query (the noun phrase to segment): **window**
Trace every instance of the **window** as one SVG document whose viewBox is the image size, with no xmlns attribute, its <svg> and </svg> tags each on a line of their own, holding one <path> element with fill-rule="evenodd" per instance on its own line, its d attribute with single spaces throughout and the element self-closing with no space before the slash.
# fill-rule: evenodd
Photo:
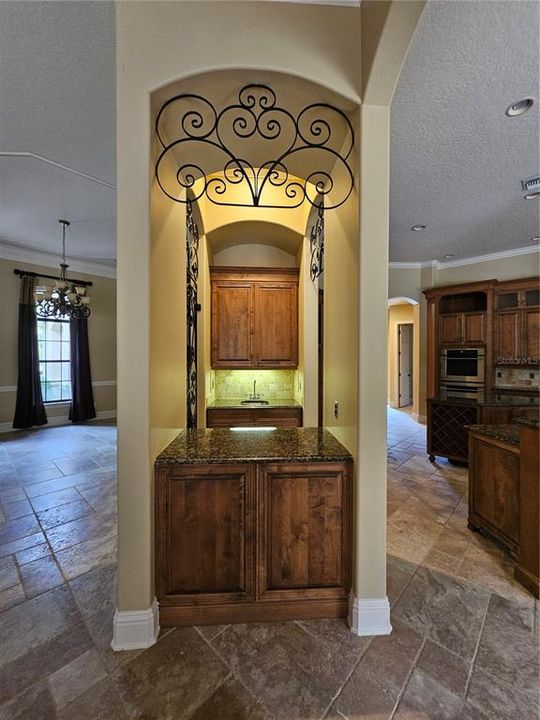
<svg viewBox="0 0 540 720">
<path fill-rule="evenodd" d="M 45 403 L 67 401 L 71 400 L 70 353 L 70 324 L 68 318 L 37 318 L 39 366 L 43 399 Z"/>
</svg>

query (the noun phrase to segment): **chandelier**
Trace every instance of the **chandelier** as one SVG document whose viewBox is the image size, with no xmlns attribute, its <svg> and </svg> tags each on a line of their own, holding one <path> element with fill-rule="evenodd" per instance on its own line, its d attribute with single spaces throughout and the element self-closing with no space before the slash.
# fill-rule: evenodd
<svg viewBox="0 0 540 720">
<path fill-rule="evenodd" d="M 61 219 L 58 221 L 62 226 L 62 261 L 60 265 L 60 276 L 52 287 L 43 285 L 36 287 L 36 314 L 43 318 L 56 318 L 67 317 L 75 319 L 87 318 L 91 312 L 89 306 L 90 298 L 86 293 L 86 288 L 75 284 L 67 278 L 67 270 L 69 266 L 66 262 L 65 251 L 65 241 L 66 227 L 70 227 L 70 221 Z"/>
</svg>

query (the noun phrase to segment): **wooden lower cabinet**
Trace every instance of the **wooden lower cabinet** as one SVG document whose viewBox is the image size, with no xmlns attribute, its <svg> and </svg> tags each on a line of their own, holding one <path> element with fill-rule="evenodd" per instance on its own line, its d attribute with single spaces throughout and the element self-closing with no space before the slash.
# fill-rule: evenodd
<svg viewBox="0 0 540 720">
<path fill-rule="evenodd" d="M 514 573 L 516 579 L 538 598 L 540 594 L 540 549 L 539 545 L 540 529 L 540 456 L 539 429 L 530 425 L 522 427 L 520 449 L 520 541 L 519 558 Z"/>
<path fill-rule="evenodd" d="M 238 427 L 253 426 L 266 427 L 270 426 L 283 427 L 302 427 L 302 407 L 291 407 L 275 408 L 271 407 L 253 408 L 247 408 L 207 408 L 206 423 L 207 428 L 220 427 Z"/>
<path fill-rule="evenodd" d="M 487 530 L 507 546 L 514 555 L 518 554 L 520 538 L 520 449 L 516 447 L 471 432 L 470 442 L 469 487 L 469 527 L 476 530 L 482 528 Z"/>
<path fill-rule="evenodd" d="M 351 463 L 325 463 L 157 466 L 156 474 L 156 595 L 159 602 L 161 624 L 205 624 L 345 616 L 351 581 Z"/>
</svg>

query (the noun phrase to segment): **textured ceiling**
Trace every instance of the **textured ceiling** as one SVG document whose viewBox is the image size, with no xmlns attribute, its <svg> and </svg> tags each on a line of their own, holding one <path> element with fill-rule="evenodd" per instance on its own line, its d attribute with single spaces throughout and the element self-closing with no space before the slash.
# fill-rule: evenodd
<svg viewBox="0 0 540 720">
<path fill-rule="evenodd" d="M 60 232 L 57 219 L 63 217 L 72 221 L 67 243 L 68 256 L 84 258 L 115 258 L 115 30 L 114 7 L 111 2 L 0 2 L 0 210 L 0 242 L 54 252 L 60 250 Z M 22 153 L 37 155 L 76 171 L 76 173 Z"/>
<path fill-rule="evenodd" d="M 539 200 L 523 200 L 520 181 L 540 172 L 538 131 L 539 125 L 538 80 L 540 3 L 520 0 L 516 2 L 429 2 L 421 18 L 400 78 L 391 109 L 391 149 L 390 256 L 392 261 L 424 261 L 443 258 L 445 254 L 454 254 L 456 259 L 533 245 L 532 237 L 539 234 Z M 504 110 L 513 102 L 527 95 L 537 99 L 533 109 L 522 117 L 508 118 Z M 427 225 L 426 231 L 412 233 L 410 229 L 415 224 Z"/>
<path fill-rule="evenodd" d="M 531 245 L 531 237 L 539 234 L 539 201 L 523 201 L 519 181 L 540 171 L 538 136 L 538 102 L 526 116 L 510 119 L 503 114 L 507 105 L 526 94 L 538 98 L 539 4 L 525 0 L 500 2 L 428 2 L 401 75 L 392 108 L 390 259 L 394 261 L 422 261 L 440 258 L 451 253 L 460 258 Z M 68 238 L 68 254 L 72 257 L 100 259 L 115 257 L 115 68 L 114 7 L 112 2 L 15 2 L 0 3 L 0 242 L 54 252 L 59 250 L 58 217 L 66 217 L 74 223 Z M 416 222 L 428 226 L 424 232 L 414 233 L 409 230 Z M 54 161 L 55 166 L 28 154 Z"/>
</svg>

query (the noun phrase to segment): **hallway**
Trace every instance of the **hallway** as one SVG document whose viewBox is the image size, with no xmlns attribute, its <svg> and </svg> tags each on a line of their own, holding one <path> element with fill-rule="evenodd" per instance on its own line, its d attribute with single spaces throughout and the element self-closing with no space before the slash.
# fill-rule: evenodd
<svg viewBox="0 0 540 720">
<path fill-rule="evenodd" d="M 2 674 L 0 720 L 66 718 L 111 720 L 133 718 L 216 720 L 406 718 L 442 720 L 505 720 L 537 717 L 538 703 L 535 608 L 532 596 L 513 580 L 511 562 L 495 543 L 466 529 L 466 470 L 445 462 L 430 464 L 425 453 L 425 429 L 404 412 L 388 410 L 388 587 L 394 631 L 389 637 L 357 638 L 338 620 L 191 628 L 163 629 L 158 644 L 148 650 L 114 653 L 109 649 L 115 600 L 115 427 L 103 423 L 6 434 L 0 438 L 0 670 Z"/>
</svg>

